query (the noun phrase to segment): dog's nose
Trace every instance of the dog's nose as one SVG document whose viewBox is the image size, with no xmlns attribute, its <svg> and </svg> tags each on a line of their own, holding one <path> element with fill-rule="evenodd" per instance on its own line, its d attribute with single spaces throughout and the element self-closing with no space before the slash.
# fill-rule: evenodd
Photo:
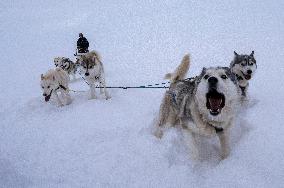
<svg viewBox="0 0 284 188">
<path fill-rule="evenodd" d="M 215 77 L 210 77 L 208 80 L 209 84 L 215 85 L 216 83 L 217 85 L 218 79 Z"/>
<path fill-rule="evenodd" d="M 87 72 L 86 71 L 85 76 L 89 76 L 89 73 Z"/>
<path fill-rule="evenodd" d="M 252 70 L 247 70 L 247 74 L 252 74 Z"/>
<path fill-rule="evenodd" d="M 47 96 L 48 95 L 44 93 L 43 96 Z"/>
</svg>

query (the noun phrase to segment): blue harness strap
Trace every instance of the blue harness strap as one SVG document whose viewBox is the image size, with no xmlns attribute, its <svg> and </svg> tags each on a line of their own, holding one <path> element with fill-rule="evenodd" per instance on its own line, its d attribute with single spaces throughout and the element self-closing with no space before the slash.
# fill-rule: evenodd
<svg viewBox="0 0 284 188">
<path fill-rule="evenodd" d="M 177 105 L 176 97 L 176 93 L 172 92 L 174 91 L 169 91 L 166 93 L 170 94 L 172 100 L 175 105 Z"/>
</svg>

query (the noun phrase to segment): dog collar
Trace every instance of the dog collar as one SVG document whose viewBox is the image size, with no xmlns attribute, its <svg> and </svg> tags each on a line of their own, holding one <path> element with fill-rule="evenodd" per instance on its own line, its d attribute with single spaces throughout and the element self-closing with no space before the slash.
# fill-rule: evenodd
<svg viewBox="0 0 284 188">
<path fill-rule="evenodd" d="M 215 130 L 217 134 L 218 133 L 223 132 L 224 129 L 222 128 L 217 127 L 211 124 L 208 125 L 212 126 Z"/>
<path fill-rule="evenodd" d="M 67 88 L 62 85 L 60 85 L 54 90 L 57 90 L 61 88 L 64 90 L 67 90 Z"/>
<path fill-rule="evenodd" d="M 237 74 L 235 74 L 236 77 L 238 81 L 243 80 L 243 77 Z"/>
<path fill-rule="evenodd" d="M 62 85 L 59 85 L 59 87 L 65 90 L 67 90 L 67 88 Z"/>
<path fill-rule="evenodd" d="M 239 86 L 240 90 L 241 89 L 243 97 L 244 96 L 246 95 L 245 92 L 246 86 L 242 87 L 243 86 Z"/>
</svg>

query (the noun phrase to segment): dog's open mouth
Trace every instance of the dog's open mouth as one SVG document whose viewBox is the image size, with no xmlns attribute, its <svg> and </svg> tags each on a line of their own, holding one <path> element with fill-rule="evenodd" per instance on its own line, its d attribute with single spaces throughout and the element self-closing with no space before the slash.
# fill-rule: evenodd
<svg viewBox="0 0 284 188">
<path fill-rule="evenodd" d="M 46 97 L 45 95 L 45 100 L 47 103 L 50 99 L 51 95 L 47 95 Z"/>
<path fill-rule="evenodd" d="M 225 96 L 221 93 L 220 93 L 214 89 L 211 89 L 206 95 L 206 106 L 209 110 L 211 115 L 213 115 L 215 116 L 219 114 L 224 106 L 225 106 Z"/>
<path fill-rule="evenodd" d="M 47 103 L 50 99 L 51 95 L 53 91 L 52 89 L 50 93 L 50 94 L 46 96 L 45 95 L 45 100 Z"/>
<path fill-rule="evenodd" d="M 245 74 L 241 71 L 246 80 L 250 80 L 251 79 L 251 75 L 247 74 Z"/>
</svg>

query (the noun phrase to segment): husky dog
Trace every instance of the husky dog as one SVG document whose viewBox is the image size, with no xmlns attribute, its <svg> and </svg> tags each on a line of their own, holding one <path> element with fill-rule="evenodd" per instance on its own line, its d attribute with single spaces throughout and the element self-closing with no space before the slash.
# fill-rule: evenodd
<svg viewBox="0 0 284 188">
<path fill-rule="evenodd" d="M 241 90 L 241 95 L 244 97 L 246 97 L 247 93 L 248 85 L 249 87 L 249 82 L 248 82 L 253 76 L 257 68 L 256 59 L 255 61 L 254 55 L 254 51 L 252 51 L 250 55 L 240 55 L 234 51 L 234 56 L 235 54 L 234 60 L 231 62 L 230 67 L 232 73 L 236 75 L 238 85 Z"/>
<path fill-rule="evenodd" d="M 189 55 L 186 55 L 174 73 L 165 75 L 172 80 L 169 90 L 165 94 L 160 109 L 158 121 L 156 125 L 155 136 L 161 138 L 166 125 L 168 123 L 172 126 L 179 124 L 182 126 L 182 131 L 185 138 L 186 142 L 193 151 L 193 157 L 197 159 L 199 154 L 196 144 L 196 135 L 209 136 L 218 136 L 220 141 L 222 158 L 228 157 L 229 152 L 228 135 L 228 129 L 233 123 L 235 115 L 236 106 L 239 100 L 239 95 L 235 77 L 228 67 L 218 67 L 204 68 L 199 76 L 183 80 L 188 70 L 190 62 Z"/>
<path fill-rule="evenodd" d="M 71 103 L 72 102 L 71 99 L 68 86 L 69 78 L 68 74 L 62 69 L 58 67 L 57 68 L 49 70 L 45 75 L 41 74 L 41 79 L 40 84 L 43 91 L 43 96 L 45 97 L 45 101 L 47 102 L 49 101 L 51 96 L 54 95 L 56 98 L 59 106 L 67 105 Z M 58 92 L 60 92 L 62 97 L 65 101 L 65 103 L 64 103 L 59 99 Z"/>
<path fill-rule="evenodd" d="M 54 63 L 56 67 L 60 67 L 61 68 L 65 71 L 70 75 L 72 75 L 73 80 L 75 80 L 76 79 L 75 74 L 76 74 L 78 65 L 76 64 L 68 58 L 64 57 L 58 57 L 54 58 Z"/>
<path fill-rule="evenodd" d="M 88 53 L 79 57 L 78 58 L 76 63 L 80 64 L 81 71 L 80 72 L 84 74 L 86 80 L 90 87 L 90 99 L 95 99 L 96 97 L 95 91 L 96 85 L 96 83 L 98 83 L 100 88 L 100 93 L 105 95 L 106 99 L 109 99 L 110 97 L 106 88 L 106 84 L 105 80 L 103 64 L 102 64 L 100 55 L 96 51 L 92 51 Z"/>
</svg>

